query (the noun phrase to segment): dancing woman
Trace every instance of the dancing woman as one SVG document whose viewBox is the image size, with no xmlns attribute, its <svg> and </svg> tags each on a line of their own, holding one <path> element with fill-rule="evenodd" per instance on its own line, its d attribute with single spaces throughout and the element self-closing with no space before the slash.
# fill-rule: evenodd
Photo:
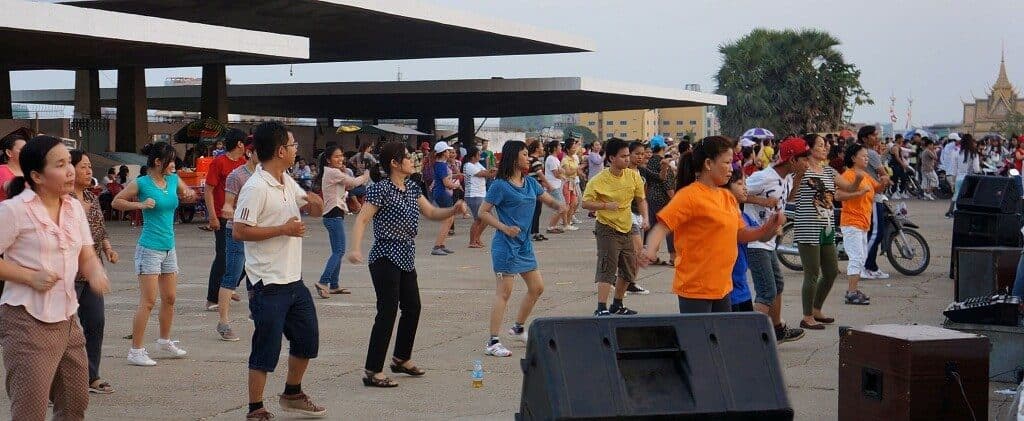
<svg viewBox="0 0 1024 421">
<path fill-rule="evenodd" d="M 540 201 L 560 213 L 565 210 L 565 206 L 545 191 L 536 178 L 525 176 L 530 168 L 530 160 L 525 142 L 511 141 L 504 145 L 496 179 L 488 190 L 486 198 L 479 211 L 480 219 L 497 230 L 491 245 L 492 265 L 497 278 L 496 292 L 490 319 L 490 336 L 484 351 L 486 355 L 508 357 L 512 353 L 500 343 L 499 333 L 516 274 L 520 274 L 527 286 L 527 294 L 521 303 L 514 325 L 508 331 L 510 336 L 523 342 L 527 339 L 524 324 L 544 289 L 543 280 L 539 271 L 529 233 L 535 204 Z"/>
<path fill-rule="evenodd" d="M 387 176 L 368 187 L 365 203 L 354 224 L 352 246 L 348 253 L 350 263 L 361 263 L 363 259 L 361 244 L 364 231 L 372 219 L 374 239 L 368 258 L 370 274 L 377 298 L 377 313 L 371 333 L 362 381 L 366 387 L 394 387 L 399 385 L 382 373 L 398 310 L 402 313 L 398 323 L 394 352 L 390 368 L 393 373 L 402 373 L 420 377 L 426 373 L 410 361 L 421 308 L 414 258 L 420 213 L 433 221 L 445 221 L 468 210 L 463 201 L 455 202 L 453 207 L 437 208 L 428 201 L 416 183 L 408 178 L 414 171 L 413 163 L 403 144 L 399 142 L 389 142 L 381 148 L 380 165 Z M 370 174 L 381 174 L 375 170 Z"/>
</svg>

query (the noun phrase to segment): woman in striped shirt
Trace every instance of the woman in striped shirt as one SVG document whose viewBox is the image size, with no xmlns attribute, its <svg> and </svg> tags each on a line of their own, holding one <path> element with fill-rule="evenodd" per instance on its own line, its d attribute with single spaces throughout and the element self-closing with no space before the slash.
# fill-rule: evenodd
<svg viewBox="0 0 1024 421">
<path fill-rule="evenodd" d="M 817 330 L 825 329 L 824 325 L 833 323 L 834 319 L 823 314 L 822 307 L 838 274 L 838 265 L 835 238 L 835 214 L 834 201 L 842 201 L 865 194 L 856 188 L 860 183 L 860 178 L 851 183 L 843 178 L 831 167 L 826 164 L 828 156 L 828 147 L 822 137 L 814 133 L 805 135 L 804 139 L 811 151 L 811 159 L 797 191 L 795 227 L 794 232 L 804 270 L 804 278 L 802 290 L 803 319 L 800 324 L 801 328 Z"/>
</svg>

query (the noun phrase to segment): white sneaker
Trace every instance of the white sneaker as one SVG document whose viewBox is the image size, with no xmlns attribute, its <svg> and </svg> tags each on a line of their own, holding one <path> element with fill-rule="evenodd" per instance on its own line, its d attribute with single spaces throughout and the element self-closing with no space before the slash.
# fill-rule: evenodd
<svg viewBox="0 0 1024 421">
<path fill-rule="evenodd" d="M 186 351 L 178 347 L 177 344 L 180 341 L 175 341 L 163 339 L 158 339 L 156 342 L 159 349 L 165 352 L 173 358 L 179 358 L 184 357 L 187 353 Z"/>
<path fill-rule="evenodd" d="M 147 352 L 145 348 L 135 349 L 130 347 L 127 359 L 129 364 L 139 366 L 154 366 L 158 363 L 149 357 Z"/>
<path fill-rule="evenodd" d="M 574 224 L 580 224 L 582 223 L 574 214 L 571 218 L 571 223 Z"/>
<path fill-rule="evenodd" d="M 491 356 L 502 357 L 507 357 L 511 356 L 511 352 L 503 345 L 499 342 L 496 343 L 485 348 L 485 355 Z"/>
<path fill-rule="evenodd" d="M 886 279 L 890 278 L 890 274 L 887 273 L 880 270 L 876 271 L 871 271 L 872 275 L 875 276 L 875 279 Z"/>
<path fill-rule="evenodd" d="M 862 270 L 860 278 L 872 280 L 877 279 L 889 279 L 889 274 L 879 271 Z"/>
<path fill-rule="evenodd" d="M 513 328 L 509 328 L 508 335 L 512 338 L 524 343 L 528 342 L 528 337 L 527 330 L 523 329 L 522 333 L 517 334 Z"/>
<path fill-rule="evenodd" d="M 573 224 L 572 224 L 565 226 L 565 229 L 571 231 L 578 231 L 580 228 L 577 226 Z"/>
</svg>

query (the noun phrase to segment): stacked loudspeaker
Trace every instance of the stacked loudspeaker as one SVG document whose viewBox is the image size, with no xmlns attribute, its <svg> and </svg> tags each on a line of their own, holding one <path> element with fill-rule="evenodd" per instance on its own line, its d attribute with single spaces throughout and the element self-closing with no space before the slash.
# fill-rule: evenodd
<svg viewBox="0 0 1024 421">
<path fill-rule="evenodd" d="M 1021 229 L 1022 221 L 1022 185 L 1019 177 L 984 176 L 973 175 L 965 178 L 961 184 L 960 193 L 956 202 L 957 210 L 954 216 L 950 276 L 955 278 L 958 259 L 957 248 L 968 247 L 1022 247 Z"/>
<path fill-rule="evenodd" d="M 792 420 L 794 415 L 789 403 L 775 346 L 774 332 L 767 318 L 757 313 L 617 317 L 542 318 L 532 322 L 525 358 L 521 361 L 524 374 L 520 411 L 516 418 L 524 420 L 625 419 L 717 420 Z"/>
</svg>

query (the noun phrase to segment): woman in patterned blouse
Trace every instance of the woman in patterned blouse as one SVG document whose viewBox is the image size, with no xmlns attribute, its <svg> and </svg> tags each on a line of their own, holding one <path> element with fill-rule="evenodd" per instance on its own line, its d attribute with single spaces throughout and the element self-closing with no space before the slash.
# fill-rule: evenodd
<svg viewBox="0 0 1024 421">
<path fill-rule="evenodd" d="M 393 387 L 398 385 L 383 374 L 383 366 L 398 310 L 402 311 L 398 324 L 394 353 L 390 366 L 391 372 L 419 376 L 426 373 L 410 361 L 420 310 L 420 301 L 414 259 L 415 249 L 414 240 L 418 232 L 419 214 L 435 221 L 441 221 L 467 211 L 467 207 L 461 199 L 450 208 L 437 208 L 428 201 L 417 184 L 408 178 L 414 171 L 413 162 L 401 142 L 389 142 L 382 147 L 379 164 L 388 177 L 368 187 L 365 204 L 354 223 L 351 249 L 347 254 L 352 263 L 363 263 L 361 244 L 365 229 L 372 219 L 374 240 L 368 259 L 370 274 L 377 298 L 377 313 L 371 333 L 365 365 L 364 385 L 376 387 Z M 381 172 L 374 170 L 370 175 L 377 178 Z"/>
<path fill-rule="evenodd" d="M 86 350 L 89 364 L 89 391 L 93 393 L 108 394 L 114 391 L 110 384 L 99 377 L 99 369 L 105 322 L 103 296 L 90 290 L 83 275 L 79 273 L 75 283 L 75 288 L 79 302 L 78 314 L 86 341 Z M 75 180 L 72 196 L 80 201 L 86 214 L 95 252 L 102 262 L 103 255 L 112 263 L 117 263 L 119 259 L 117 252 L 112 248 L 104 224 L 103 214 L 97 198 L 90 190 L 93 176 L 91 162 L 87 154 L 81 150 L 70 150 L 71 162 L 75 169 Z"/>
</svg>

